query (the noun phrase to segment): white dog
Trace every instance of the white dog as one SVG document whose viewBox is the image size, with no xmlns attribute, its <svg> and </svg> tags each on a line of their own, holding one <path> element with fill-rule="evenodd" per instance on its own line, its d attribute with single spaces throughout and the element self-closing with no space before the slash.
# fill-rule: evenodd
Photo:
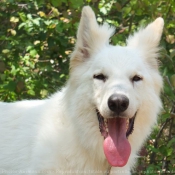
<svg viewBox="0 0 175 175">
<path fill-rule="evenodd" d="M 83 8 L 82 15 L 77 36 L 77 42 L 70 61 L 70 77 L 65 87 L 59 92 L 47 99 L 43 100 L 38 100 L 24 101 L 12 103 L 0 103 L 0 175 L 31 174 L 35 175 L 42 174 L 46 175 L 69 174 L 109 174 L 109 168 L 111 174 L 130 174 L 130 170 L 133 166 L 138 152 L 147 136 L 150 134 L 152 126 L 156 123 L 157 116 L 161 108 L 160 91 L 162 87 L 162 79 L 159 73 L 157 60 L 159 49 L 158 47 L 162 32 L 164 23 L 162 18 L 158 18 L 144 29 L 140 30 L 128 39 L 126 47 L 115 46 L 109 45 L 109 39 L 114 32 L 114 28 L 107 25 L 98 25 L 94 13 L 89 6 Z"/>
</svg>

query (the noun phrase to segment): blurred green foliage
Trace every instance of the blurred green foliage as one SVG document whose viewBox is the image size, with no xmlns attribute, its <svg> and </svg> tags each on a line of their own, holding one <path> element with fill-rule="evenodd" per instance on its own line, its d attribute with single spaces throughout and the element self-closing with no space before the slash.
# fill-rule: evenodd
<svg viewBox="0 0 175 175">
<path fill-rule="evenodd" d="M 149 139 L 141 151 L 138 166 L 133 172 L 133 174 L 171 174 L 175 173 L 175 35 L 175 0 L 151 0 L 153 1 L 144 0 L 61 0 L 0 0 L 0 19 L 1 23 L 0 32 L 0 101 L 13 101 L 17 100 L 37 98 L 41 99 L 46 97 L 64 85 L 65 82 L 68 77 L 68 68 L 69 56 L 74 46 L 77 28 L 81 14 L 81 10 L 84 5 L 90 5 L 95 11 L 99 23 L 106 22 L 116 27 L 116 32 L 111 41 L 114 44 L 125 45 L 125 41 L 129 34 L 138 29 L 141 25 L 145 25 L 152 21 L 157 17 L 162 16 L 165 21 L 165 27 L 161 44 L 162 48 L 162 55 L 160 58 L 160 68 L 165 81 L 164 89 L 162 94 L 163 110 L 158 123 Z"/>
</svg>

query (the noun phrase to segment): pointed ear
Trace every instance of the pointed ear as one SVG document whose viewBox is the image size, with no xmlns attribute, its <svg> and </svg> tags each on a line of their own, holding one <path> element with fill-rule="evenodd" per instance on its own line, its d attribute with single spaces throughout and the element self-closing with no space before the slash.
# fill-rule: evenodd
<svg viewBox="0 0 175 175">
<path fill-rule="evenodd" d="M 85 59 L 89 59 L 92 55 L 105 45 L 109 43 L 109 39 L 114 32 L 114 28 L 110 27 L 109 25 L 105 24 L 101 26 L 97 23 L 95 15 L 91 8 L 89 6 L 85 6 L 82 11 L 82 14 L 78 30 L 77 36 L 77 40 L 76 44 L 75 49 L 71 56 L 71 67 L 80 62 L 84 61 Z"/>
<path fill-rule="evenodd" d="M 148 25 L 145 29 L 141 29 L 132 36 L 129 37 L 127 41 L 127 46 L 133 47 L 139 49 L 143 54 L 146 59 L 151 66 L 157 69 L 158 67 L 158 63 L 156 58 L 160 55 L 158 53 L 160 49 L 159 46 L 159 44 L 161 37 L 163 29 L 164 24 L 164 20 L 160 17 L 153 22 Z"/>
</svg>

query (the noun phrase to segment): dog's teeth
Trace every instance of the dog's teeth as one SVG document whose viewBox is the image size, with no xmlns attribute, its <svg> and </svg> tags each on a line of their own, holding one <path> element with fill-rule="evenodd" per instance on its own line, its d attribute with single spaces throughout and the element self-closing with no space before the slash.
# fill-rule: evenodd
<svg viewBox="0 0 175 175">
<path fill-rule="evenodd" d="M 105 118 L 104 120 L 106 132 L 108 132 L 108 120 Z"/>
<path fill-rule="evenodd" d="M 104 119 L 105 126 L 107 127 L 107 123 L 108 123 L 107 119 Z"/>
<path fill-rule="evenodd" d="M 126 132 L 128 130 L 129 124 L 129 120 L 127 120 L 126 125 Z"/>
</svg>

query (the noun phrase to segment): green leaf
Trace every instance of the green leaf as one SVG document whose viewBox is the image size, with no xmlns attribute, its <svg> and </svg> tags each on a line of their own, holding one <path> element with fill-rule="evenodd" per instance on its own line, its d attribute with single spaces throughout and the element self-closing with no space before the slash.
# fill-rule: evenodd
<svg viewBox="0 0 175 175">
<path fill-rule="evenodd" d="M 40 26 L 40 21 L 39 23 L 40 18 L 36 18 L 38 19 L 34 19 L 33 22 L 35 25 Z"/>
<path fill-rule="evenodd" d="M 52 6 L 52 10 L 55 17 L 57 17 L 61 14 L 57 11 L 59 10 L 57 9 L 53 7 Z"/>
<path fill-rule="evenodd" d="M 27 14 L 27 18 L 31 20 L 32 20 L 32 15 L 31 14 Z"/>
<path fill-rule="evenodd" d="M 37 53 L 37 50 L 33 49 L 31 50 L 30 51 L 30 55 L 34 57 Z"/>
<path fill-rule="evenodd" d="M 51 3 L 54 4 L 52 5 L 56 7 L 60 5 L 62 1 L 63 0 L 51 0 Z"/>
<path fill-rule="evenodd" d="M 175 50 L 173 50 L 170 54 L 171 60 L 175 55 Z"/>
<path fill-rule="evenodd" d="M 19 70 L 20 69 L 16 68 L 13 64 L 11 67 L 11 73 L 15 76 Z"/>
<path fill-rule="evenodd" d="M 35 92 L 31 89 L 27 91 L 27 93 L 33 96 L 35 96 Z"/>
<path fill-rule="evenodd" d="M 34 46 L 30 45 L 26 48 L 26 51 L 28 51 L 32 49 L 34 48 L 32 47 Z"/>
<path fill-rule="evenodd" d="M 18 12 L 18 14 L 21 20 L 24 22 L 26 21 L 26 16 L 24 12 Z"/>
<path fill-rule="evenodd" d="M 172 85 L 175 89 L 175 74 L 173 74 L 170 79 Z"/>
<path fill-rule="evenodd" d="M 65 76 L 65 74 L 62 74 L 61 73 L 60 78 L 64 78 Z"/>
<path fill-rule="evenodd" d="M 44 23 L 47 25 L 49 25 L 53 22 L 50 20 L 46 20 L 48 21 L 44 21 Z"/>
<path fill-rule="evenodd" d="M 18 27 L 18 29 L 20 29 L 26 25 L 26 23 L 21 23 Z"/>
<path fill-rule="evenodd" d="M 172 148 L 168 148 L 167 151 L 167 156 L 168 156 L 172 155 L 173 151 L 173 149 Z"/>
</svg>

